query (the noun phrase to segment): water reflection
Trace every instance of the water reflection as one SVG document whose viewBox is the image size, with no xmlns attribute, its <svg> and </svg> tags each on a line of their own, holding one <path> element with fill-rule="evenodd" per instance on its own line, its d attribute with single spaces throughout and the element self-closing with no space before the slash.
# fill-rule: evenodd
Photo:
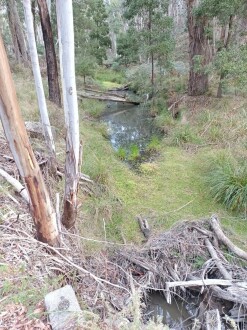
<svg viewBox="0 0 247 330">
<path fill-rule="evenodd" d="M 157 316 L 162 317 L 162 322 L 167 325 L 174 330 L 187 330 L 191 329 L 193 316 L 195 316 L 197 310 L 196 306 L 198 302 L 191 299 L 187 302 L 184 302 L 180 300 L 173 300 L 171 304 L 168 304 L 163 296 L 158 293 L 154 292 L 155 293 L 150 294 L 148 304 L 147 313 L 150 313 L 152 318 L 157 319 Z"/>
<path fill-rule="evenodd" d="M 154 124 L 154 120 L 149 115 L 149 110 L 142 106 L 137 106 L 122 104 L 116 102 L 112 102 L 108 104 L 106 112 L 102 115 L 102 120 L 107 123 L 110 140 L 112 145 L 115 150 L 122 148 L 129 151 L 131 145 L 137 145 L 140 151 L 143 151 L 147 145 L 150 141 L 151 137 L 158 134 L 157 129 Z"/>
</svg>

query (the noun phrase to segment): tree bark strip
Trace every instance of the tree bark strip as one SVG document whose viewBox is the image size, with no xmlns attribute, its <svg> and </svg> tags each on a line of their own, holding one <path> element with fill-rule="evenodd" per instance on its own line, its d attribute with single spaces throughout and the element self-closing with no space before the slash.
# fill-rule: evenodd
<svg viewBox="0 0 247 330">
<path fill-rule="evenodd" d="M 22 118 L 12 77 L 7 57 L 1 35 L 0 37 L 0 115 L 2 123 L 8 143 L 19 171 L 26 185 L 31 201 L 31 210 L 36 228 L 37 234 L 37 238 L 41 241 L 50 245 L 55 246 L 59 245 L 59 235 L 56 220 L 56 216 L 38 164 L 36 160 L 30 144 L 24 122 Z"/>
<path fill-rule="evenodd" d="M 56 55 L 52 30 L 50 18 L 46 0 L 38 0 L 39 13 L 40 17 L 41 24 L 44 42 L 46 55 L 47 69 L 48 82 L 49 90 L 49 97 L 50 101 L 54 102 L 57 106 L 61 107 L 61 98 L 59 85 L 58 72 Z"/>
<path fill-rule="evenodd" d="M 67 134 L 66 139 L 66 150 L 65 173 L 65 189 L 63 213 L 62 218 L 62 222 L 66 228 L 70 228 L 74 226 L 77 214 L 77 195 L 79 180 L 80 147 L 79 128 L 79 124 L 78 105 L 76 88 L 75 75 L 74 43 L 73 15 L 72 0 L 56 0 L 59 43 L 60 63 L 60 68 L 62 80 L 64 109 L 65 115 L 65 121 Z"/>
</svg>

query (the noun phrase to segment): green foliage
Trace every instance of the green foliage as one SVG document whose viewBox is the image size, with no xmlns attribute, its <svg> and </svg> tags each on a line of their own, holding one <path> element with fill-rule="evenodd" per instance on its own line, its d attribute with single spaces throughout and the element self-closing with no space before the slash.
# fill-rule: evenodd
<svg viewBox="0 0 247 330">
<path fill-rule="evenodd" d="M 207 182 L 210 187 L 210 191 L 212 195 L 216 201 L 222 203 L 227 209 L 243 213 L 243 211 L 246 215 L 247 207 L 247 169 L 246 160 L 236 160 L 231 157 L 227 157 L 223 155 L 223 157 L 218 157 L 213 163 L 210 167 L 207 178 Z"/>
<path fill-rule="evenodd" d="M 159 137 L 158 137 L 154 135 L 154 137 L 153 135 L 149 143 L 148 144 L 146 149 L 151 152 L 157 152 L 160 148 L 160 141 Z"/>
<path fill-rule="evenodd" d="M 182 146 L 183 144 L 190 143 L 194 143 L 196 144 L 201 142 L 200 138 L 197 135 L 194 131 L 190 126 L 186 124 L 187 125 L 181 125 L 176 128 L 173 132 L 172 139 L 173 144 L 178 146 Z"/>
<path fill-rule="evenodd" d="M 193 265 L 195 268 L 196 269 L 201 269 L 201 268 L 206 261 L 203 257 L 199 256 L 196 256 L 193 261 Z"/>
<path fill-rule="evenodd" d="M 224 76 L 224 80 L 223 82 L 225 86 L 227 81 L 230 81 L 232 86 L 234 86 L 246 91 L 247 79 L 247 46 L 245 45 L 239 47 L 231 47 L 229 50 L 223 49 L 217 54 L 214 64 L 216 70 Z"/>
<path fill-rule="evenodd" d="M 89 35 L 91 39 L 92 50 L 92 54 L 97 58 L 99 64 L 102 64 L 104 59 L 106 58 L 106 51 L 110 46 L 111 44 L 109 36 L 109 31 L 108 18 L 104 2 L 103 0 L 89 0 L 89 8 L 87 12 L 87 15 L 92 18 L 93 26 L 91 30 Z"/>
<path fill-rule="evenodd" d="M 125 160 L 127 156 L 127 153 L 125 149 L 121 147 L 116 151 L 116 153 L 117 157 L 121 160 Z"/>
<path fill-rule="evenodd" d="M 142 66 L 137 66 L 133 67 L 126 72 L 126 74 L 127 78 L 130 83 L 130 89 L 139 95 L 140 95 L 144 97 L 148 94 L 152 93 L 152 87 L 150 79 L 151 73 L 151 69 L 149 66 L 145 65 L 140 65 Z"/>
<path fill-rule="evenodd" d="M 131 28 L 130 27 L 130 32 L 125 35 L 124 44 L 130 41 L 130 44 L 133 44 L 133 40 L 137 41 L 132 50 L 130 56 L 137 55 L 142 57 L 156 60 L 158 65 L 164 68 L 170 66 L 170 57 L 174 47 L 174 42 L 171 35 L 172 27 L 172 19 L 167 15 L 168 5 L 168 1 L 166 0 L 142 1 L 144 0 L 125 0 L 124 4 L 125 10 L 125 17 L 129 20 Z M 139 18 L 142 17 L 144 23 L 140 29 L 140 24 L 136 23 L 136 18 Z M 138 46 L 138 54 L 135 54 Z"/>
<path fill-rule="evenodd" d="M 83 107 L 85 113 L 90 116 L 95 118 L 99 118 L 103 112 L 105 108 L 105 104 L 99 101 L 95 100 L 91 100 L 83 99 L 82 103 Z"/>
<path fill-rule="evenodd" d="M 140 157 L 140 151 L 138 146 L 134 144 L 133 143 L 130 147 L 130 152 L 128 156 L 128 160 L 131 161 L 137 161 Z"/>
<path fill-rule="evenodd" d="M 74 25 L 75 41 L 75 46 L 76 58 L 79 58 L 79 62 L 85 61 L 89 65 L 85 64 L 84 70 L 89 71 L 90 62 L 95 62 L 96 58 L 97 63 L 101 65 L 106 57 L 106 52 L 110 45 L 109 32 L 109 28 L 107 20 L 107 15 L 105 7 L 103 0 L 85 0 L 87 1 L 78 0 L 73 2 Z M 89 58 L 92 56 L 92 59 Z"/>
<path fill-rule="evenodd" d="M 222 24 L 226 24 L 229 20 L 229 16 L 234 15 L 238 13 L 240 13 L 243 8 L 244 4 L 244 0 L 220 0 L 222 1 L 214 0 L 203 0 L 195 11 L 195 14 L 200 17 L 201 16 L 206 16 L 211 18 L 215 17 L 219 17 L 218 18 Z"/>
<path fill-rule="evenodd" d="M 107 69 L 103 67 L 99 67 L 95 75 L 95 79 L 96 79 L 101 82 L 110 82 L 114 83 L 121 84 L 121 85 L 125 83 L 125 76 L 123 71 L 121 70 L 116 71 L 116 70 L 111 69 Z"/>
<path fill-rule="evenodd" d="M 124 64 L 126 66 L 129 64 L 135 63 L 139 60 L 138 56 L 139 44 L 139 40 L 136 31 L 133 27 L 131 27 L 124 33 L 120 33 L 117 40 L 118 50 L 118 59 L 117 59 L 120 64 Z"/>
<path fill-rule="evenodd" d="M 87 55 L 85 51 L 84 54 L 81 53 L 79 58 L 77 59 L 76 66 L 76 74 L 84 77 L 84 81 L 86 76 L 91 77 L 93 78 L 97 69 L 97 59 L 92 56 L 88 54 Z"/>
</svg>

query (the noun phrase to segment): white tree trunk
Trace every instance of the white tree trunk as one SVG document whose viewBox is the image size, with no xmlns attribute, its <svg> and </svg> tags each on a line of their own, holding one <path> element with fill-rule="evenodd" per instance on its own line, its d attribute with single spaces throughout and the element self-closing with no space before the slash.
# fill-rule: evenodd
<svg viewBox="0 0 247 330">
<path fill-rule="evenodd" d="M 49 13 L 50 16 L 51 14 L 51 0 L 46 0 Z"/>
<path fill-rule="evenodd" d="M 32 66 L 33 73 L 35 81 L 36 91 L 39 107 L 42 125 L 46 142 L 50 155 L 54 162 L 55 158 L 55 146 L 54 142 L 50 123 L 48 113 L 41 75 L 37 50 L 34 31 L 33 24 L 33 19 L 30 0 L 23 0 L 26 27 L 27 31 L 28 41 Z"/>
<path fill-rule="evenodd" d="M 64 208 L 62 219 L 63 224 L 68 228 L 73 227 L 76 219 L 77 207 L 77 194 L 79 178 L 79 168 L 80 149 L 79 126 L 78 106 L 77 97 L 75 77 L 74 43 L 73 15 L 72 0 L 56 0 L 59 44 L 60 61 L 62 81 L 63 97 L 64 108 L 66 129 L 67 129 L 66 146 L 65 180 L 65 185 Z"/>
<path fill-rule="evenodd" d="M 14 159 L 20 173 L 26 185 L 31 201 L 31 209 L 37 232 L 38 239 L 53 246 L 59 245 L 59 235 L 57 227 L 56 216 L 55 212 L 52 206 L 51 201 L 42 176 L 40 169 L 29 142 L 24 122 L 22 118 L 10 69 L 6 53 L 4 48 L 2 39 L 0 34 L 0 116 L 6 137 Z"/>
</svg>

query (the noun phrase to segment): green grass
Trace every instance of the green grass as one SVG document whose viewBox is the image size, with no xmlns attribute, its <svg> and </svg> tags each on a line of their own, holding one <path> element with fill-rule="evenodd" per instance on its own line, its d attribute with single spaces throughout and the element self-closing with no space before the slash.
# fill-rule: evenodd
<svg viewBox="0 0 247 330">
<path fill-rule="evenodd" d="M 207 182 L 210 188 L 210 191 L 214 199 L 218 202 L 222 203 L 227 209 L 241 213 L 247 215 L 247 168 L 245 160 L 237 160 L 230 156 L 222 157 L 219 156 L 215 159 L 213 159 L 208 172 Z"/>
<path fill-rule="evenodd" d="M 80 225 L 83 232 L 92 237 L 101 238 L 106 235 L 107 239 L 121 241 L 123 237 L 129 242 L 139 243 L 143 239 L 135 219 L 136 214 L 142 214 L 148 217 L 151 227 L 158 232 L 169 228 L 178 220 L 204 218 L 216 213 L 227 227 L 232 226 L 242 238 L 247 231 L 247 223 L 242 221 L 240 217 L 234 216 L 231 212 L 227 212 L 223 206 L 214 201 L 205 184 L 204 172 L 202 165 L 211 153 L 210 148 L 204 148 L 192 154 L 178 147 L 167 146 L 165 142 L 160 142 L 159 156 L 154 163 L 142 164 L 140 174 L 133 172 L 123 163 L 119 159 L 108 142 L 103 139 L 97 128 L 97 123 L 83 122 L 82 132 L 85 145 L 84 152 L 84 160 L 82 171 L 89 175 L 96 181 L 104 185 L 106 191 L 97 197 L 87 197 L 84 201 L 84 211 L 86 208 L 86 218 Z M 104 221 L 106 231 L 104 233 Z M 234 218 L 234 222 L 229 221 Z"/>
<path fill-rule="evenodd" d="M 96 81 L 100 84 L 103 89 L 109 89 L 119 87 L 125 84 L 125 77 L 123 72 L 121 71 L 117 71 L 110 69 L 108 69 L 101 67 L 96 73 L 95 77 Z"/>
</svg>

